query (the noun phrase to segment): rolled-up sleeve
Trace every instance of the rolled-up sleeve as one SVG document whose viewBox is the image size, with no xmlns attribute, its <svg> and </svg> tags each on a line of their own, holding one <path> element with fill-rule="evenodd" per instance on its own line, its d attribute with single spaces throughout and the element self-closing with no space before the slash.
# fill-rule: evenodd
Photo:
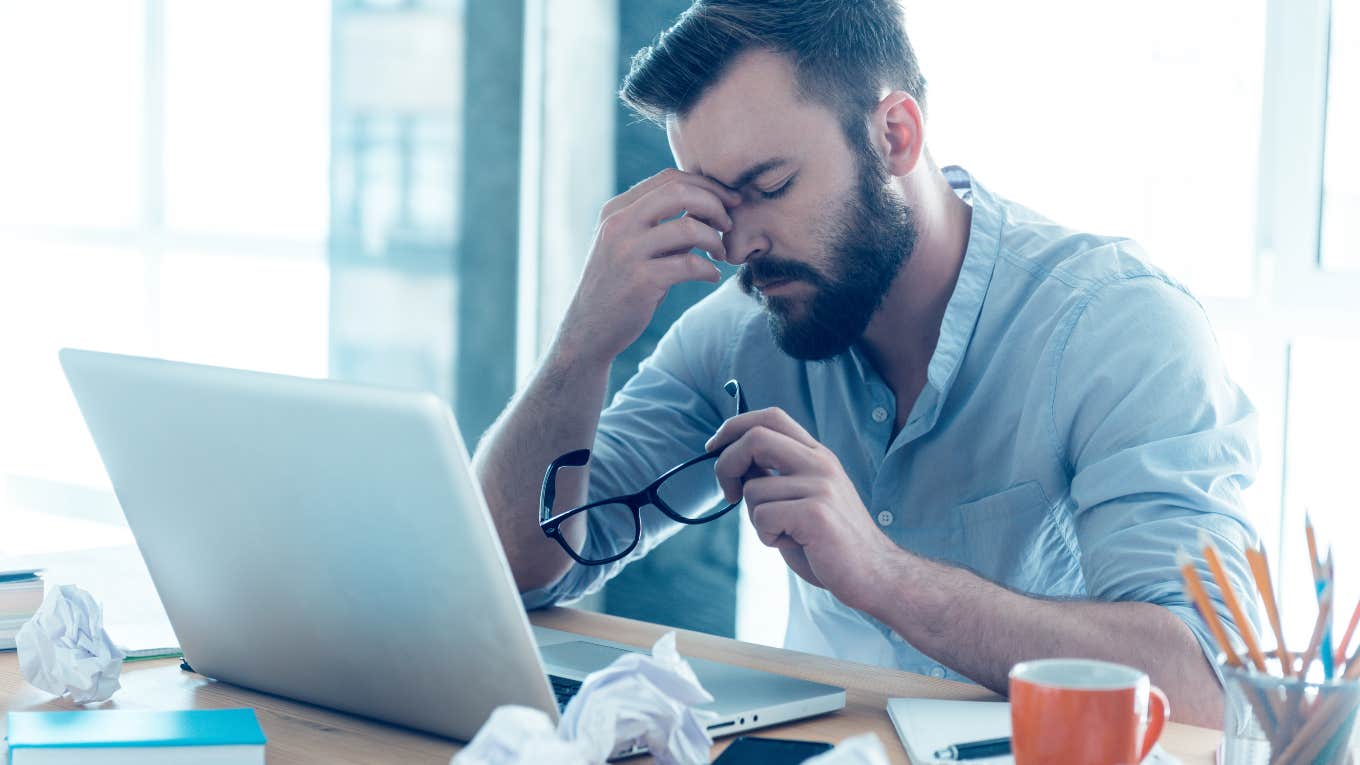
<svg viewBox="0 0 1360 765">
<path fill-rule="evenodd" d="M 703 446 L 725 419 L 735 413 L 735 402 L 723 391 L 723 369 L 728 368 L 733 334 L 725 330 L 733 298 L 720 290 L 685 313 L 664 335 L 655 349 L 602 413 L 591 455 L 588 494 L 591 501 L 640 491 L 666 470 L 703 452 Z M 599 567 L 574 564 L 560 580 L 547 587 L 522 593 L 522 599 L 527 609 L 576 600 L 595 591 L 631 561 L 643 556 L 682 527 L 653 507 L 641 510 L 642 540 L 626 558 Z M 623 526 L 618 515 L 589 514 L 587 524 L 587 551 L 598 540 L 620 535 L 633 536 L 631 521 Z"/>
<path fill-rule="evenodd" d="M 1234 638 L 1240 638 L 1199 550 L 1199 535 L 1208 534 L 1220 552 L 1227 574 L 1255 629 L 1259 627 L 1252 580 L 1244 551 L 1258 540 L 1244 512 L 1241 491 L 1253 481 L 1258 458 L 1256 414 L 1245 395 L 1228 377 L 1206 316 L 1197 302 L 1180 288 L 1156 276 L 1124 277 L 1095 289 L 1069 314 L 1068 334 L 1057 356 L 1053 402 L 1055 442 L 1071 473 L 1071 498 L 1088 595 L 1097 600 L 1147 602 L 1165 607 L 1190 627 L 1216 671 L 1218 648 L 1184 589 L 1176 557 L 1178 547 L 1190 551 L 1217 611 Z"/>
</svg>

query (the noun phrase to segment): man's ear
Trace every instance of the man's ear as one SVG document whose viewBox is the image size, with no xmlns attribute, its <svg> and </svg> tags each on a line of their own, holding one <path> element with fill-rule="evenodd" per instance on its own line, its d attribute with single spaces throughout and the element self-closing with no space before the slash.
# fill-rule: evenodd
<svg viewBox="0 0 1360 765">
<path fill-rule="evenodd" d="M 869 126 L 871 142 L 885 162 L 885 167 L 891 176 L 905 176 L 915 168 L 924 151 L 924 120 L 919 104 L 911 95 L 901 91 L 893 91 L 882 98 L 872 113 Z"/>
</svg>

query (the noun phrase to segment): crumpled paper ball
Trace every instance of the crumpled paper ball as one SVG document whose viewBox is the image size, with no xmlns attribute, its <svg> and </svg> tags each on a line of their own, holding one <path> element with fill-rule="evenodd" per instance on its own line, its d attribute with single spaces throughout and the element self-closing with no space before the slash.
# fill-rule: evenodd
<svg viewBox="0 0 1360 765">
<path fill-rule="evenodd" d="M 62 585 L 50 589 L 36 614 L 21 627 L 15 638 L 20 668 L 25 679 L 35 687 L 58 696 L 68 696 L 76 703 L 103 702 L 120 688 L 119 677 L 125 653 L 114 645 L 103 626 L 101 606 L 89 593 L 73 585 Z"/>
<path fill-rule="evenodd" d="M 585 742 L 587 752 L 594 762 L 604 762 L 610 755 L 638 743 L 645 744 L 657 765 L 703 765 L 709 762 L 712 740 L 707 727 L 718 719 L 717 714 L 695 708 L 714 699 L 702 686 L 689 664 L 678 654 L 675 632 L 668 632 L 654 643 L 651 656 L 638 653 L 625 654 L 603 669 L 590 674 L 564 711 L 558 730 L 563 739 Z"/>
<path fill-rule="evenodd" d="M 553 763 L 561 765 L 592 765 L 580 743 L 561 740 L 549 716 L 540 710 L 522 706 L 508 705 L 496 709 L 465 748 L 454 756 L 451 765 L 516 765 L 532 763 Z"/>
<path fill-rule="evenodd" d="M 643 742 L 659 765 L 707 765 L 712 742 L 706 726 L 718 717 L 693 706 L 713 701 L 675 647 L 675 632 L 669 632 L 655 643 L 652 655 L 626 653 L 605 668 L 589 675 L 569 704 L 555 730 L 547 714 L 527 707 L 505 706 L 496 709 L 466 748 L 453 757 L 450 765 L 535 765 L 552 762 L 567 765 L 604 765 L 609 755 Z"/>
</svg>

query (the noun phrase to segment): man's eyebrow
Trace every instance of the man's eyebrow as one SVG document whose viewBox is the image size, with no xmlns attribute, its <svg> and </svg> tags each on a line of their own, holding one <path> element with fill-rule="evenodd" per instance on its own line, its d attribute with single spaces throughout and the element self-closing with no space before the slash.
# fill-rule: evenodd
<svg viewBox="0 0 1360 765">
<path fill-rule="evenodd" d="M 719 179 L 710 177 L 716 182 L 731 190 L 736 191 L 750 184 L 763 173 L 789 163 L 789 159 L 782 157 L 776 157 L 761 162 L 750 167 L 741 174 L 734 183 L 729 184 Z"/>
</svg>

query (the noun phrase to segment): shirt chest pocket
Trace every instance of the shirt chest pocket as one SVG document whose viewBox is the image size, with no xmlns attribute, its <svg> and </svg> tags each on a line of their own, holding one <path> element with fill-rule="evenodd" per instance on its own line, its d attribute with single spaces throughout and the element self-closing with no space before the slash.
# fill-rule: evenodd
<svg viewBox="0 0 1360 765">
<path fill-rule="evenodd" d="M 1076 563 L 1076 552 L 1066 528 L 1061 524 L 1041 486 L 1035 481 L 1028 481 L 991 495 L 957 506 L 954 513 L 961 541 L 957 561 L 987 579 L 1012 588 L 1029 592 L 1043 591 L 1052 572 L 1068 569 Z"/>
</svg>

